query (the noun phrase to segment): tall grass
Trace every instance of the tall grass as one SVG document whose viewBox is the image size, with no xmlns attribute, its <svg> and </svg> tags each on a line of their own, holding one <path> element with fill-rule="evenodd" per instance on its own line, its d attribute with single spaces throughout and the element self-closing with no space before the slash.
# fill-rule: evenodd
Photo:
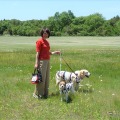
<svg viewBox="0 0 120 120">
<path fill-rule="evenodd" d="M 71 97 L 71 101 L 69 103 L 61 102 L 59 93 L 58 88 L 55 84 L 55 75 L 56 71 L 60 69 L 60 63 L 59 56 L 55 55 L 51 57 L 51 70 L 49 94 L 49 98 L 40 100 L 33 98 L 32 95 L 35 86 L 30 83 L 31 75 L 33 71 L 34 67 L 35 55 L 35 41 L 37 37 L 29 37 L 29 39 L 25 37 L 2 37 L 0 40 L 0 46 L 4 46 L 3 48 L 1 47 L 0 58 L 0 119 L 3 120 L 39 120 L 37 119 L 44 120 L 61 120 L 59 119 L 66 120 L 74 120 L 72 119 L 81 120 L 116 120 L 120 119 L 120 98 L 119 94 L 120 90 L 120 81 L 119 83 L 120 77 L 120 45 L 119 47 L 120 42 L 118 37 L 114 38 L 106 38 L 76 37 L 72 37 L 50 38 L 51 48 L 53 50 L 61 50 L 63 54 L 62 55 L 67 62 L 73 70 L 88 69 L 91 73 L 90 78 L 86 78 L 80 83 L 83 85 L 75 95 Z M 62 70 L 66 70 L 70 71 L 70 70 L 63 60 L 62 62 Z M 94 43 L 95 40 L 100 42 L 96 42 L 97 44 L 92 45 L 89 43 Z M 93 86 L 89 89 L 86 84 L 92 85 Z M 7 39 L 11 40 L 6 44 Z M 114 45 L 110 44 L 114 42 Z M 19 45 L 16 43 L 21 43 Z"/>
</svg>

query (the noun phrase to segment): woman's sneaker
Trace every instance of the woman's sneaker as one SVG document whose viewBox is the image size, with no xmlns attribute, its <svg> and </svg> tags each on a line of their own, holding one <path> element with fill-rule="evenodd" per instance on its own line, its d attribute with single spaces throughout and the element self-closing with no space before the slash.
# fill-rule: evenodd
<svg viewBox="0 0 120 120">
<path fill-rule="evenodd" d="M 34 93 L 33 92 L 33 97 L 38 99 L 42 99 L 42 96 L 41 95 L 37 95 Z"/>
<path fill-rule="evenodd" d="M 33 97 L 36 98 L 38 98 L 38 94 L 37 96 L 34 92 L 33 95 Z"/>
</svg>

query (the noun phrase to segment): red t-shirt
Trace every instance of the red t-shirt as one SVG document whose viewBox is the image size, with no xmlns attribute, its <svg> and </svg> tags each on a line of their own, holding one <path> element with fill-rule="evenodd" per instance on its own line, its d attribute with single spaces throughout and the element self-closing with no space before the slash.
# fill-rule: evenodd
<svg viewBox="0 0 120 120">
<path fill-rule="evenodd" d="M 36 52 L 40 52 L 39 59 L 40 60 L 49 60 L 50 58 L 50 51 L 49 53 L 50 47 L 49 42 L 46 40 L 44 40 L 41 38 L 37 40 L 36 45 Z"/>
</svg>

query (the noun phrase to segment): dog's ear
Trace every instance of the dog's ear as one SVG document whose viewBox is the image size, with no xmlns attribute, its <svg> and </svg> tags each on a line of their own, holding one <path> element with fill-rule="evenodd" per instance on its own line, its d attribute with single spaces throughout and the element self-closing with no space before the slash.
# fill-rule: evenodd
<svg viewBox="0 0 120 120">
<path fill-rule="evenodd" d="M 80 77 L 83 79 L 85 76 L 85 71 L 81 70 L 83 71 L 80 71 Z"/>
<path fill-rule="evenodd" d="M 84 75 L 84 71 L 80 71 L 80 76 L 83 76 Z"/>
<path fill-rule="evenodd" d="M 60 81 L 55 83 L 57 84 L 55 85 L 59 85 Z"/>
</svg>

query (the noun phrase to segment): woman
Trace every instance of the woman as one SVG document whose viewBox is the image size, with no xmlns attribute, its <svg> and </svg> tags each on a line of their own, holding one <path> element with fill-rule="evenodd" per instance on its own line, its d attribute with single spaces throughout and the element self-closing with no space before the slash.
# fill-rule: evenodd
<svg viewBox="0 0 120 120">
<path fill-rule="evenodd" d="M 35 69 L 39 69 L 41 71 L 42 77 L 42 82 L 41 82 L 37 84 L 36 83 L 34 94 L 33 92 L 33 97 L 38 98 L 47 98 L 48 96 L 49 83 L 50 69 L 50 55 L 56 54 L 60 54 L 60 51 L 58 51 L 50 52 L 50 47 L 49 43 L 47 39 L 48 38 L 50 37 L 50 33 L 49 29 L 45 28 L 47 29 L 42 29 L 41 32 L 41 38 L 38 39 L 36 43 L 36 56 L 35 65 Z"/>
</svg>

